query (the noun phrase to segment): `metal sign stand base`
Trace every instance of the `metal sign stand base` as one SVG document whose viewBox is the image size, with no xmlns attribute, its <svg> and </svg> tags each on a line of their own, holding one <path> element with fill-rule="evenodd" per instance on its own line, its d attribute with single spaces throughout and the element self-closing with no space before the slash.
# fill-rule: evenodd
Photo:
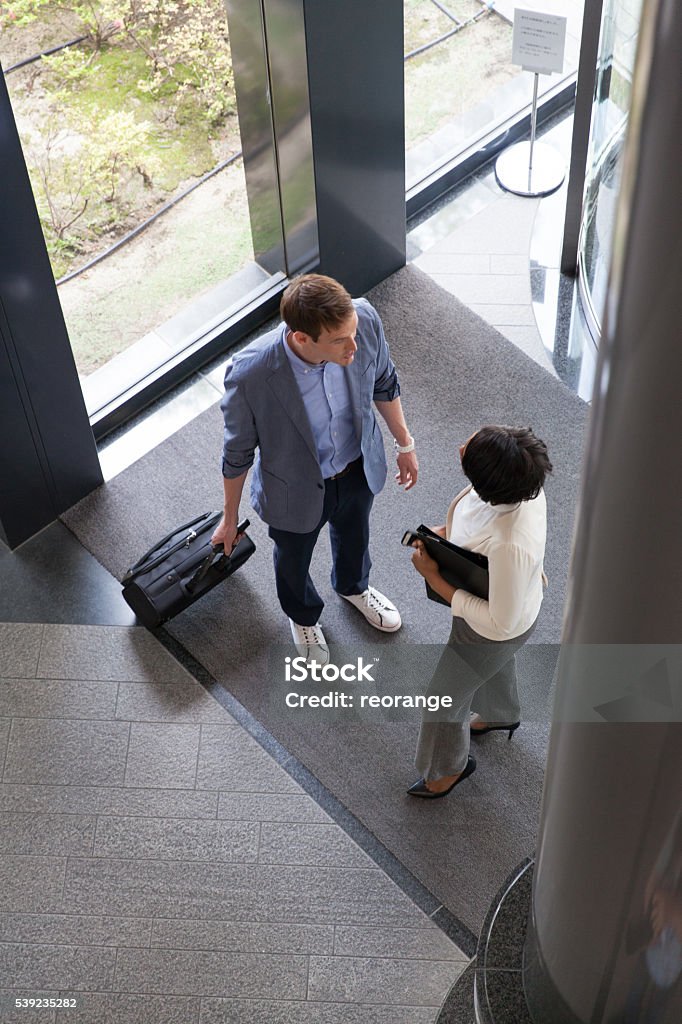
<svg viewBox="0 0 682 1024">
<path fill-rule="evenodd" d="M 560 187 L 565 177 L 565 165 L 558 153 L 549 145 L 535 142 L 537 115 L 537 102 L 539 73 L 535 73 L 531 123 L 531 135 L 530 142 L 522 142 L 508 148 L 498 157 L 495 167 L 495 173 L 498 184 L 505 190 L 521 196 L 532 197 L 549 195 Z"/>
</svg>

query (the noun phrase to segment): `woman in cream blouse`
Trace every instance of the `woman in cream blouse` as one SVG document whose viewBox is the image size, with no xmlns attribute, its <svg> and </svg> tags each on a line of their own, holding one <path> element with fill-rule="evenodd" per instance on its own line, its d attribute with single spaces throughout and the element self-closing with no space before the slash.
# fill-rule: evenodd
<svg viewBox="0 0 682 1024">
<path fill-rule="evenodd" d="M 450 637 L 428 691 L 452 696 L 452 711 L 426 716 L 422 723 L 415 762 L 423 777 L 408 790 L 411 796 L 441 798 L 476 769 L 475 759 L 469 755 L 469 736 L 503 728 L 511 736 L 519 724 L 520 710 L 516 678 L 515 653 L 532 634 L 539 612 L 546 580 L 543 569 L 546 534 L 546 503 L 543 487 L 546 474 L 553 470 L 545 444 L 528 429 L 486 425 L 459 448 L 462 467 L 471 484 L 454 499 L 448 511 L 446 524 L 435 532 L 460 546 L 488 557 L 489 597 L 486 601 L 447 583 L 420 541 L 411 559 L 416 569 L 451 607 L 453 619 Z"/>
</svg>

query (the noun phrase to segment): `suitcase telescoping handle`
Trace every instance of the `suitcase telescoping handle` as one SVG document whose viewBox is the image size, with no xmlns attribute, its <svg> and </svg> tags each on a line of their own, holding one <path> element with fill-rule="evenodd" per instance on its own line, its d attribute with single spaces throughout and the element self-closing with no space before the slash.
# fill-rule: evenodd
<svg viewBox="0 0 682 1024">
<path fill-rule="evenodd" d="M 200 564 L 193 575 L 186 583 L 187 590 L 191 592 L 195 589 L 204 578 L 212 567 L 221 561 L 229 559 L 230 555 L 225 553 L 222 543 L 217 545 L 212 545 L 212 551 Z M 250 520 L 246 519 L 238 524 L 237 529 L 237 535 L 245 532 L 248 528 L 250 524 Z M 218 558 L 214 557 L 218 554 Z"/>
</svg>

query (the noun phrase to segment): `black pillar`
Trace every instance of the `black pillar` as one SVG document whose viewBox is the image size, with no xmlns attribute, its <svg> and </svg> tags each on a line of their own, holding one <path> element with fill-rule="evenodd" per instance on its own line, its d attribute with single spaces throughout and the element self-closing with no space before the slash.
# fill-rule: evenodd
<svg viewBox="0 0 682 1024">
<path fill-rule="evenodd" d="M 403 38 L 403 3 L 396 0 L 303 0 L 304 7 L 321 270 L 340 280 L 354 295 L 364 292 L 406 263 Z"/>
<path fill-rule="evenodd" d="M 0 536 L 11 548 L 18 546 L 103 481 L 98 459 L 68 338 L 3 75 L 0 73 L 0 330 Z"/>
</svg>

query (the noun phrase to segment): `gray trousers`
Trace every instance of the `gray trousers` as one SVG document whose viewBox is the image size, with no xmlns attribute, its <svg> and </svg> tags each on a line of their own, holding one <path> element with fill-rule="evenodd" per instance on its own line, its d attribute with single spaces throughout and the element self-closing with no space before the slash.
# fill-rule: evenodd
<svg viewBox="0 0 682 1024">
<path fill-rule="evenodd" d="M 515 653 L 533 633 L 535 623 L 524 633 L 510 640 L 494 641 L 478 635 L 462 618 L 454 617 L 450 637 L 427 690 L 427 694 L 449 695 L 452 699 L 452 709 L 424 713 L 415 758 L 416 767 L 426 781 L 457 774 L 466 766 L 470 743 L 470 712 L 475 712 L 488 724 L 511 724 L 520 720 L 520 704 L 518 696 Z"/>
</svg>

